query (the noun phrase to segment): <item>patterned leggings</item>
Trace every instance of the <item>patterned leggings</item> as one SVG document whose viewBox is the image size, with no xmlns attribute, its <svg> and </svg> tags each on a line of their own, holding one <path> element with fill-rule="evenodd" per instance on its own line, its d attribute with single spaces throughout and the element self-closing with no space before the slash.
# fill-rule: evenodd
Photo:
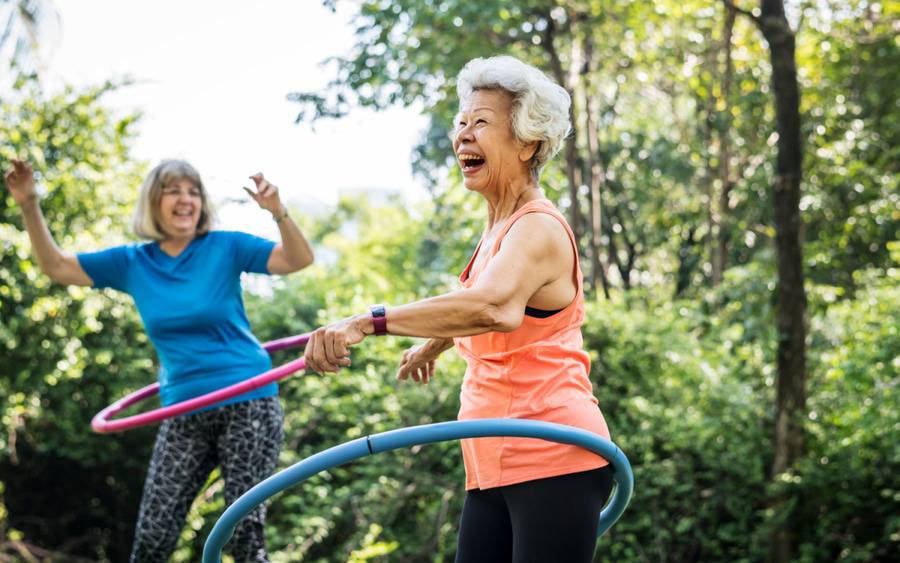
<svg viewBox="0 0 900 563">
<path fill-rule="evenodd" d="M 144 487 L 130 560 L 134 563 L 161 563 L 167 561 L 175 546 L 192 502 L 214 468 L 220 464 L 225 483 L 224 494 L 227 503 L 231 503 L 250 488 L 273 473 L 283 441 L 283 412 L 278 397 L 268 397 L 233 404 L 164 421 L 159 429 Z M 232 538 L 226 546 L 238 562 L 268 562 L 264 539 L 265 506 L 260 505 L 239 523 Z"/>
</svg>

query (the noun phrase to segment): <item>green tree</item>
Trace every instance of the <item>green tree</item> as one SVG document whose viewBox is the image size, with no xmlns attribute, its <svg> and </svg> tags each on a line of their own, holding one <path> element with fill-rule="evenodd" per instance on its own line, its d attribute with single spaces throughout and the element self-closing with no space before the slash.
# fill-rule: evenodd
<svg viewBox="0 0 900 563">
<path fill-rule="evenodd" d="M 49 549 L 58 552 L 51 560 L 71 555 L 124 560 L 132 534 L 130 514 L 135 513 L 150 442 L 147 432 L 111 437 L 95 435 L 89 430 L 90 417 L 125 391 L 153 379 L 151 350 L 132 306 L 121 296 L 55 285 L 37 269 L 17 206 L 4 186 L 0 199 L 0 399 L 4 431 L 0 436 L 0 470 L 5 518 L 0 519 L 5 549 Z M 102 97 L 116 87 L 110 84 L 78 90 L 69 88 L 55 94 L 44 94 L 36 80 L 21 78 L 16 87 L 26 94 L 18 103 L 5 102 L 0 109 L 0 168 L 7 170 L 11 157 L 27 158 L 36 168 L 43 211 L 60 245 L 70 250 L 86 250 L 123 240 L 127 212 L 134 200 L 144 166 L 127 158 L 136 116 L 117 117 L 103 106 Z"/>
</svg>

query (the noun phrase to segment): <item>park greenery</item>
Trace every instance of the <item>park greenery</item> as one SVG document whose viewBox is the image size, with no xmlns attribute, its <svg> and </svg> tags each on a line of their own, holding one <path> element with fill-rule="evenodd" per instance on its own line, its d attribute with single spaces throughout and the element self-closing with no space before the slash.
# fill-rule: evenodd
<svg viewBox="0 0 900 563">
<path fill-rule="evenodd" d="M 356 48 L 331 62 L 335 80 L 322 91 L 293 93 L 300 121 L 339 118 L 357 107 L 424 106 L 432 121 L 411 161 L 433 197 L 419 206 L 354 197 L 319 217 L 291 210 L 318 250 L 319 262 L 297 275 L 251 286 L 244 299 L 255 333 L 262 340 L 300 333 L 378 302 L 399 304 L 452 289 L 479 236 L 485 210 L 480 198 L 464 191 L 446 136 L 456 110 L 452 79 L 469 58 L 511 53 L 545 70 L 573 93 L 574 135 L 541 180 L 547 194 L 568 215 L 580 238 L 588 301 L 584 337 L 592 358 L 591 379 L 615 440 L 632 461 L 636 493 L 624 517 L 598 544 L 597 561 L 889 561 L 900 555 L 900 185 L 900 43 L 897 38 L 900 4 L 865 0 L 788 2 L 785 18 L 794 34 L 802 171 L 798 186 L 800 287 L 789 288 L 802 298 L 802 371 L 790 373 L 783 361 L 785 301 L 780 190 L 784 144 L 772 71 L 783 66 L 769 38 L 773 1 L 562 0 L 365 0 L 356 4 Z M 0 203 L 0 561 L 125 561 L 154 429 L 99 436 L 89 430 L 91 416 L 117 398 L 154 380 L 156 358 L 129 298 L 114 292 L 60 287 L 37 269 L 18 209 L 4 188 Z M 330 470 L 271 500 L 266 528 L 272 562 L 453 561 L 464 473 L 457 443 L 442 443 L 389 453 Z M 30 70 L 19 67 L 13 93 L 0 101 L 0 168 L 17 155 L 27 157 L 39 174 L 44 214 L 60 246 L 73 252 L 128 242 L 128 217 L 147 164 L 129 156 L 141 116 L 116 114 L 103 100 L 120 82 L 48 92 Z M 396 364 L 413 339 L 390 337 L 364 341 L 340 374 L 294 376 L 281 385 L 286 437 L 280 468 L 341 442 L 390 429 L 455 419 L 464 364 L 452 351 L 440 359 L 438 378 L 425 386 L 395 381 Z M 206 536 L 224 506 L 219 475 L 214 472 L 190 514 L 173 561 L 197 561 Z M 800 401 L 782 403 L 781 383 L 799 383 Z M 278 352 L 273 362 L 289 361 L 297 352 Z M 782 415 L 789 433 L 778 434 Z"/>
</svg>

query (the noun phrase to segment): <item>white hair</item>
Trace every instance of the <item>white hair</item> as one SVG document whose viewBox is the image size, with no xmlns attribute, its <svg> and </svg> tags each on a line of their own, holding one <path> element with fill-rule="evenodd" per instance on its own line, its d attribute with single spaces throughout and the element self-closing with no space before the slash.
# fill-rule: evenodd
<svg viewBox="0 0 900 563">
<path fill-rule="evenodd" d="M 201 194 L 201 211 L 196 234 L 202 235 L 208 232 L 215 221 L 215 215 L 210 203 L 209 197 L 198 172 L 190 163 L 182 160 L 164 160 L 153 168 L 145 179 L 140 191 L 132 222 L 133 231 L 140 238 L 162 241 L 166 238 L 159 221 L 159 205 L 164 188 L 174 182 L 183 179 L 188 179 L 197 186 Z"/>
<path fill-rule="evenodd" d="M 571 98 L 567 91 L 538 69 L 511 56 L 497 56 L 489 58 L 477 58 L 468 62 L 457 77 L 457 92 L 461 103 L 477 90 L 499 89 L 509 93 L 513 99 L 510 119 L 514 136 L 522 143 L 538 142 L 538 147 L 529 164 L 536 177 L 551 158 L 558 153 L 564 140 L 571 130 L 569 113 Z"/>
</svg>

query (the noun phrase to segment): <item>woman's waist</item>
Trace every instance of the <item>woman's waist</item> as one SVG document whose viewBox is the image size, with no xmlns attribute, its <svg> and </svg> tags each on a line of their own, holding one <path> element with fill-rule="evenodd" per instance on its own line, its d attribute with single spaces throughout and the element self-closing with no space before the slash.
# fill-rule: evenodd
<svg viewBox="0 0 900 563">
<path fill-rule="evenodd" d="M 522 373 L 506 374 L 506 377 L 484 377 L 467 371 L 460 392 L 461 411 L 478 413 L 478 417 L 509 416 L 515 417 L 536 414 L 552 409 L 574 405 L 598 405 L 591 384 L 586 373 L 575 370 L 568 372 L 561 372 L 549 377 L 535 377 Z"/>
<path fill-rule="evenodd" d="M 571 426 L 597 433 L 605 437 L 609 437 L 609 432 L 602 412 L 593 398 L 574 399 L 564 403 L 552 404 L 540 402 L 525 402 L 517 404 L 512 404 L 506 409 L 501 405 L 490 403 L 462 403 L 458 415 L 458 420 L 469 420 L 489 418 L 505 418 L 542 421 Z"/>
<path fill-rule="evenodd" d="M 590 356 L 584 351 L 583 339 L 580 330 L 576 329 L 548 336 L 531 335 L 527 338 L 511 336 L 507 333 L 492 332 L 468 337 L 456 338 L 454 342 L 459 353 L 470 365 L 474 362 L 501 362 L 508 366 L 516 364 L 524 360 L 537 362 L 541 364 L 566 362 L 572 359 L 588 364 Z"/>
<path fill-rule="evenodd" d="M 271 367 L 270 355 L 257 343 L 242 343 L 238 345 L 228 345 L 213 341 L 201 342 L 196 341 L 180 345 L 154 345 L 163 368 L 173 375 L 182 376 L 190 376 L 202 374 L 230 373 L 235 371 L 258 370 L 265 370 Z"/>
<path fill-rule="evenodd" d="M 188 377 L 173 380 L 161 381 L 160 392 L 161 403 L 166 406 L 208 394 L 242 382 L 256 375 L 255 373 L 237 372 L 232 373 L 206 374 L 200 376 Z M 237 400 L 277 395 L 278 388 L 277 383 L 273 382 L 249 390 L 219 404 L 223 404 Z"/>
</svg>

